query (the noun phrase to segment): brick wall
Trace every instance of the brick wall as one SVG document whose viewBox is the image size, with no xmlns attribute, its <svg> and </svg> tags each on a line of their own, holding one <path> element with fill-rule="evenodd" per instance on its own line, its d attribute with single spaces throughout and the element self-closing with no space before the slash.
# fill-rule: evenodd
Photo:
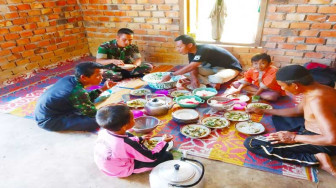
<svg viewBox="0 0 336 188">
<path fill-rule="evenodd" d="M 37 1 L 31 0 L 0 0 L 0 82 L 9 77 L 14 77 L 26 72 L 30 72 L 36 69 L 84 54 L 89 52 L 88 43 L 85 34 L 85 29 L 83 25 L 83 19 L 82 14 L 76 0 L 53 1 L 47 0 L 41 0 Z"/>
<path fill-rule="evenodd" d="M 273 61 L 279 65 L 294 64 L 302 64 L 306 62 L 313 61 L 328 64 L 336 58 L 336 24 L 336 11 L 335 0 L 269 0 L 267 14 L 263 34 L 263 45 L 267 52 L 273 56 Z"/>
<path fill-rule="evenodd" d="M 94 56 L 100 43 L 115 39 L 117 30 L 122 27 L 128 27 L 135 31 L 135 43 L 139 45 L 144 61 L 155 63 L 186 63 L 186 56 L 179 55 L 175 50 L 174 38 L 180 34 L 181 14 L 180 0 L 65 0 L 61 1 L 45 0 L 34 1 L 30 0 L 0 0 L 0 81 L 6 77 L 15 76 L 22 72 L 29 71 L 50 64 L 90 52 Z M 315 61 L 328 64 L 335 58 L 336 30 L 335 32 L 336 13 L 335 0 L 269 0 L 262 38 L 262 48 L 236 47 L 225 47 L 237 57 L 245 67 L 250 66 L 250 58 L 256 53 L 266 51 L 271 54 L 275 64 L 279 66 L 294 63 L 302 64 L 308 61 Z"/>
</svg>

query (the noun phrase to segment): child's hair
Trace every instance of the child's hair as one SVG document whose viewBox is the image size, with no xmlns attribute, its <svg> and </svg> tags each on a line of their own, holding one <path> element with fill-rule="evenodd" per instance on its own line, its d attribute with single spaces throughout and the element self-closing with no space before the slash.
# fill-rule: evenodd
<svg viewBox="0 0 336 188">
<path fill-rule="evenodd" d="M 261 60 L 265 60 L 269 63 L 271 63 L 271 58 L 268 54 L 264 53 L 260 53 L 262 54 L 257 54 L 251 58 L 251 61 L 254 62 Z"/>
<path fill-rule="evenodd" d="M 131 112 L 128 106 L 122 105 L 114 105 L 112 106 L 107 106 L 103 107 L 97 111 L 96 118 L 96 120 L 99 126 L 108 130 L 113 131 L 119 131 L 122 127 L 130 122 Z"/>
<path fill-rule="evenodd" d="M 276 74 L 276 80 L 284 82 L 288 85 L 292 84 L 293 83 L 299 83 L 306 86 L 312 84 L 314 81 L 314 79 L 308 70 L 304 67 L 300 65 L 288 65 L 278 70 Z"/>
<path fill-rule="evenodd" d="M 78 78 L 79 79 L 81 75 L 83 75 L 87 77 L 89 77 L 94 74 L 95 69 L 102 69 L 103 67 L 104 66 L 100 64 L 95 62 L 82 62 L 84 63 L 79 63 L 81 64 L 76 65 L 75 70 L 75 74 L 76 78 Z"/>
</svg>

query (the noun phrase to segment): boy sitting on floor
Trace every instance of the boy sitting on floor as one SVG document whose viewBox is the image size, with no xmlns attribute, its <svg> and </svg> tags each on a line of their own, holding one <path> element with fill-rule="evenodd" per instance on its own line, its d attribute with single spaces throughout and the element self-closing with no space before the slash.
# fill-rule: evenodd
<svg viewBox="0 0 336 188">
<path fill-rule="evenodd" d="M 258 54 L 252 57 L 251 60 L 254 67 L 249 69 L 244 73 L 244 78 L 233 83 L 232 86 L 236 89 L 234 89 L 225 94 L 227 95 L 240 93 L 243 88 L 248 92 L 256 96 L 260 96 L 260 98 L 271 101 L 275 101 L 281 96 L 285 95 L 285 93 L 278 84 L 275 77 L 276 73 L 278 69 L 274 66 L 271 65 L 271 59 L 269 55 L 265 53 L 261 53 L 263 54 Z"/>
<path fill-rule="evenodd" d="M 94 159 L 99 169 L 109 176 L 118 177 L 125 177 L 129 176 L 133 173 L 139 173 L 151 170 L 153 168 L 160 163 L 173 159 L 172 154 L 166 151 L 168 144 L 173 138 L 173 136 L 164 135 L 162 141 L 158 142 L 156 146 L 151 150 L 147 149 L 142 143 L 146 139 L 150 139 L 150 136 L 137 137 L 125 132 L 132 128 L 135 123 L 133 115 L 128 106 L 120 105 L 116 105 L 114 106 L 107 106 L 98 110 L 96 117 L 97 122 L 103 129 L 100 130 L 98 134 L 98 139 L 94 151 Z"/>
</svg>

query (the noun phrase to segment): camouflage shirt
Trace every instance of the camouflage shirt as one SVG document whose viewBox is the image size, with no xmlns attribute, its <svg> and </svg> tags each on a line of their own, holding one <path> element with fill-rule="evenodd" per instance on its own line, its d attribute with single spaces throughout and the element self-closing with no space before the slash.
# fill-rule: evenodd
<svg viewBox="0 0 336 188">
<path fill-rule="evenodd" d="M 130 64 L 141 57 L 139 50 L 137 46 L 132 44 L 127 46 L 123 48 L 118 47 L 117 45 L 117 41 L 115 38 L 114 40 L 106 42 L 105 42 L 98 47 L 98 49 L 96 57 L 98 59 L 114 59 L 123 60 L 125 64 Z M 107 68 L 111 68 L 109 67 L 114 65 L 109 65 L 105 67 Z"/>
</svg>

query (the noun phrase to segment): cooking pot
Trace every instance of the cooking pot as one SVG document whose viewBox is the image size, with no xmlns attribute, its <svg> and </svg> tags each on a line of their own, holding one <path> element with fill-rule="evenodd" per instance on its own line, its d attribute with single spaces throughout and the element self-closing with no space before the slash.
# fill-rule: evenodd
<svg viewBox="0 0 336 188">
<path fill-rule="evenodd" d="M 150 187 L 153 188 L 180 187 L 204 188 L 204 166 L 199 160 L 189 159 L 182 157 L 181 160 L 172 160 L 164 162 L 154 167 L 149 176 L 150 182 Z"/>
<path fill-rule="evenodd" d="M 166 96 L 162 94 L 147 94 L 146 97 L 147 102 L 145 106 L 145 111 L 147 115 L 154 116 L 158 116 L 167 114 L 169 110 L 173 105 L 174 104 L 169 105 L 168 102 L 168 100 Z"/>
</svg>

